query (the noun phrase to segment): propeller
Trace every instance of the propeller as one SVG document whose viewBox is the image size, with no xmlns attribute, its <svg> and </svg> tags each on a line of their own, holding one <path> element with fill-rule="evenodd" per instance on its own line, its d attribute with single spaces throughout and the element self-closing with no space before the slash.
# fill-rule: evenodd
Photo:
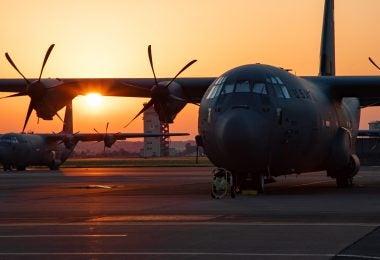
<svg viewBox="0 0 380 260">
<path fill-rule="evenodd" d="M 372 64 L 373 65 L 379 70 L 380 70 L 380 68 L 371 57 L 368 58 L 369 60 Z"/>
<path fill-rule="evenodd" d="M 129 123 L 124 126 L 125 129 L 128 126 L 137 118 L 147 110 L 153 106 L 153 105 L 157 104 L 168 97 L 179 100 L 184 101 L 186 101 L 180 98 L 170 94 L 168 89 L 169 87 L 181 73 L 191 66 L 191 65 L 197 61 L 198 60 L 193 60 L 186 64 L 170 81 L 170 82 L 164 85 L 160 84 L 159 83 L 157 79 L 153 64 L 151 45 L 149 45 L 148 48 L 148 55 L 150 64 L 154 78 L 155 85 L 150 89 L 151 93 L 151 98 L 137 114 Z M 165 106 L 160 106 L 161 109 L 166 110 Z M 163 114 L 167 115 L 166 111 L 164 111 L 165 113 Z"/>
<path fill-rule="evenodd" d="M 77 135 L 81 132 L 79 131 L 76 132 L 72 134 L 66 134 L 62 140 L 58 142 L 58 144 L 62 144 L 63 143 L 67 149 L 73 149 L 77 143 L 76 136 Z M 55 134 L 54 131 L 53 133 Z"/>
<path fill-rule="evenodd" d="M 18 93 L 3 97 L 0 99 L 7 98 L 23 96 L 28 96 L 32 99 L 29 104 L 25 120 L 22 132 L 24 131 L 28 122 L 33 109 L 36 109 L 37 105 L 41 100 L 45 93 L 45 85 L 41 81 L 42 74 L 44 70 L 46 64 L 53 49 L 56 44 L 52 44 L 48 49 L 45 55 L 39 76 L 37 80 L 32 82 L 26 78 L 23 74 L 18 68 L 8 53 L 5 53 L 6 58 L 10 64 L 22 77 L 25 80 L 26 84 L 25 90 Z M 54 114 L 62 121 L 61 117 L 56 113 Z"/>
<path fill-rule="evenodd" d="M 109 122 L 107 122 L 106 127 L 106 129 L 103 141 L 104 141 L 104 154 L 105 152 L 106 147 L 111 148 L 111 146 L 115 143 L 116 139 L 115 140 L 114 135 L 109 135 L 108 132 Z M 96 133 L 101 134 L 94 128 L 93 128 Z M 117 132 L 116 134 L 118 134 Z"/>
</svg>

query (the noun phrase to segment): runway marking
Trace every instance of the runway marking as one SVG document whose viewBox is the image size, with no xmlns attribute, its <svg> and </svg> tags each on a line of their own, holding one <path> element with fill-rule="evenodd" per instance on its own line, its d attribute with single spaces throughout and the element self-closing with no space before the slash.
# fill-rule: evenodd
<svg viewBox="0 0 380 260">
<path fill-rule="evenodd" d="M 328 227 L 332 226 L 363 227 L 380 227 L 380 223 L 315 223 L 307 223 L 299 222 L 295 223 L 289 222 L 280 222 L 274 223 L 254 222 L 211 222 L 207 221 L 203 222 L 188 222 L 184 221 L 170 222 L 157 222 L 153 223 L 145 222 L 132 222 L 134 221 L 127 222 L 123 221 L 117 222 L 96 222 L 92 222 L 58 223 L 50 222 L 52 223 L 32 223 L 34 222 L 26 223 L 1 223 L 0 227 L 25 227 L 60 226 L 89 226 L 93 225 L 106 226 L 186 226 L 184 225 L 193 226 L 203 226 L 207 225 L 214 226 L 223 226 L 227 225 L 232 226 L 324 226 Z"/>
<path fill-rule="evenodd" d="M 41 235 L 37 234 L 35 235 L 0 235 L 0 238 L 45 238 L 64 237 L 126 237 L 129 235 L 123 234 L 61 234 L 55 234 L 57 235 L 51 234 Z"/>
<path fill-rule="evenodd" d="M 119 216 L 114 216 L 100 217 L 94 218 L 87 220 L 90 222 L 115 222 L 122 221 L 126 222 L 131 221 L 142 221 L 140 222 L 147 221 L 208 221 L 214 219 L 218 217 L 222 217 L 222 215 L 123 215 Z"/>
</svg>

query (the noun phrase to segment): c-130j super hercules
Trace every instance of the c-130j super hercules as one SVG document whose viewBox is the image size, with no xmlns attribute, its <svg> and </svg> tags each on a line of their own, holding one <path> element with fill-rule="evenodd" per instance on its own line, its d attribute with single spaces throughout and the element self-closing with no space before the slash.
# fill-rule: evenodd
<svg viewBox="0 0 380 260">
<path fill-rule="evenodd" d="M 355 154 L 355 140 L 359 133 L 360 107 L 380 105 L 380 76 L 335 76 L 334 4 L 334 0 L 325 0 L 319 76 L 298 77 L 281 68 L 260 64 L 244 65 L 228 71 L 219 77 L 195 78 L 176 78 L 196 60 L 191 61 L 173 78 L 156 78 L 150 45 L 148 49 L 149 58 L 154 78 L 64 79 L 27 81 L 26 86 L 23 79 L 0 79 L 0 90 L 8 92 L 20 92 L 12 96 L 30 95 L 31 100 L 25 124 L 33 110 L 37 111 L 37 116 L 43 119 L 50 119 L 74 96 L 95 90 L 109 96 L 151 97 L 150 101 L 145 105 L 135 118 L 153 105 L 162 122 L 172 123 L 175 117 L 187 103 L 199 103 L 199 135 L 197 139 L 199 145 L 203 146 L 205 153 L 214 165 L 231 173 L 235 181 L 232 190 L 242 186 L 260 191 L 264 190 L 265 179 L 287 174 L 317 171 L 327 171 L 328 175 L 335 179 L 339 187 L 350 186 L 360 167 L 359 159 Z"/>
</svg>

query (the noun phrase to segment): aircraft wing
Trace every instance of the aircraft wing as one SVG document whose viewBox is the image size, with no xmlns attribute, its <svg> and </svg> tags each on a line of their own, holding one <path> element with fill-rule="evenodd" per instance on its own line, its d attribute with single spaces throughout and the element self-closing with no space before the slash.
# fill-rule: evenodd
<svg viewBox="0 0 380 260">
<path fill-rule="evenodd" d="M 90 92 L 97 92 L 103 95 L 108 96 L 133 97 L 151 97 L 151 89 L 155 83 L 154 78 L 67 78 L 65 79 L 43 79 L 41 80 L 49 91 L 56 90 L 61 93 L 69 93 L 73 96 L 80 95 L 84 95 Z M 210 84 L 216 79 L 213 77 L 196 77 L 192 78 L 178 78 L 174 81 L 181 85 L 184 95 L 189 102 L 199 102 Z M 23 92 L 26 88 L 26 84 L 24 79 L 0 79 L 0 92 Z M 170 78 L 159 78 L 157 82 L 169 81 L 172 79 Z M 37 79 L 30 79 L 32 82 Z"/>
<path fill-rule="evenodd" d="M 85 142 L 94 141 L 104 141 L 111 140 L 109 141 L 124 140 L 130 138 L 158 137 L 167 136 L 188 136 L 188 133 L 170 133 L 166 134 L 158 133 L 77 133 L 73 134 L 60 133 L 56 134 L 39 134 L 49 141 L 76 142 L 81 141 Z"/>
<path fill-rule="evenodd" d="M 304 79 L 326 86 L 326 88 L 330 90 L 332 94 L 342 97 L 355 97 L 359 98 L 362 107 L 373 106 L 380 106 L 380 76 L 319 76 L 317 77 L 303 77 Z"/>
</svg>

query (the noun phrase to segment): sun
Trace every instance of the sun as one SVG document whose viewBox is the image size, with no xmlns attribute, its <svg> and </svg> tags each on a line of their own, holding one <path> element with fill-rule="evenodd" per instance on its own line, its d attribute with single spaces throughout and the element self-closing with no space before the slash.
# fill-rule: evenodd
<svg viewBox="0 0 380 260">
<path fill-rule="evenodd" d="M 93 109 L 94 108 L 100 108 L 103 102 L 103 96 L 98 93 L 90 93 L 85 96 L 85 100 L 88 107 Z"/>
</svg>

